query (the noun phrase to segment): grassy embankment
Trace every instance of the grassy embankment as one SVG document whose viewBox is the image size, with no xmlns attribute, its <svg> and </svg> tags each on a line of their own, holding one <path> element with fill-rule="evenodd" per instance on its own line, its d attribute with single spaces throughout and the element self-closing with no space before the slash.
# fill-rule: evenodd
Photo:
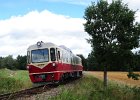
<svg viewBox="0 0 140 100">
<path fill-rule="evenodd" d="M 0 94 L 12 92 L 27 88 L 31 87 L 32 85 L 32 84 L 29 78 L 28 73 L 27 71 L 18 70 L 12 71 L 14 70 L 4 69 L 0 69 Z"/>
<path fill-rule="evenodd" d="M 126 85 L 125 85 L 110 83 L 109 84 L 107 89 L 104 89 L 103 84 L 103 83 L 100 79 L 96 78 L 92 75 L 85 75 L 84 77 L 79 80 L 74 84 L 73 85 L 73 86 L 69 88 L 64 88 L 62 85 L 62 90 L 63 90 L 61 94 L 55 97 L 49 99 L 52 100 L 140 100 L 140 87 L 130 87 Z"/>
</svg>

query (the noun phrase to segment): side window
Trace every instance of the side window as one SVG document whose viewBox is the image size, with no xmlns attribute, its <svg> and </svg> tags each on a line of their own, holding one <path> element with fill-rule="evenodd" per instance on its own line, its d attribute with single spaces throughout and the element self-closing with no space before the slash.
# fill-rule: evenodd
<svg viewBox="0 0 140 100">
<path fill-rule="evenodd" d="M 51 61 L 56 61 L 55 50 L 54 48 L 50 48 L 50 53 Z"/>
</svg>

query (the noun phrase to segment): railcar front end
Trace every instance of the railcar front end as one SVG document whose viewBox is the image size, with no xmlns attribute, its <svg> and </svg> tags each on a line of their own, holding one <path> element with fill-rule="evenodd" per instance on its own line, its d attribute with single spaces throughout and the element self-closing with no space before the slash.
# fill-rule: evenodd
<svg viewBox="0 0 140 100">
<path fill-rule="evenodd" d="M 27 63 L 28 61 L 27 70 L 28 68 L 30 78 L 33 83 L 40 82 L 48 82 L 52 81 L 55 82 L 59 81 L 59 75 L 60 77 L 59 73 L 60 74 L 57 70 L 57 64 L 58 64 L 56 60 L 56 46 L 54 44 L 50 43 L 48 43 L 38 42 L 38 43 L 29 47 L 27 51 Z"/>
</svg>

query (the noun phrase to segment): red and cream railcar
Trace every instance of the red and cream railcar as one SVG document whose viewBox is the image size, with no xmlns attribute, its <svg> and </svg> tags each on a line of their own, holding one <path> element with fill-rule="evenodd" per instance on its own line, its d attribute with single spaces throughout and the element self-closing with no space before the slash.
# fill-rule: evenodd
<svg viewBox="0 0 140 100">
<path fill-rule="evenodd" d="M 37 44 L 31 45 L 27 50 L 27 70 L 28 68 L 30 78 L 33 83 L 40 82 L 60 82 L 60 81 L 65 79 L 69 77 L 81 77 L 82 75 L 83 65 L 82 67 L 81 58 L 77 56 L 76 56 L 72 53 L 70 49 L 69 49 L 64 46 L 58 46 L 52 43 L 44 43 L 41 41 L 42 42 L 37 42 Z"/>
</svg>

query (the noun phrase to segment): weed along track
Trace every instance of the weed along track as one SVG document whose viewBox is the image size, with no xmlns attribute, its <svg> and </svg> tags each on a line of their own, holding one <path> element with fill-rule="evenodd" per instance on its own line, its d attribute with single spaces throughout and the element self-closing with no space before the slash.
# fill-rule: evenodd
<svg viewBox="0 0 140 100">
<path fill-rule="evenodd" d="M 53 88 L 55 88 L 55 86 L 46 85 L 42 85 L 40 86 L 39 86 L 27 89 L 12 93 L 4 94 L 0 95 L 0 100 L 9 100 L 18 98 L 23 97 L 28 97 L 33 95 L 42 93 L 48 91 L 49 91 Z"/>
</svg>

